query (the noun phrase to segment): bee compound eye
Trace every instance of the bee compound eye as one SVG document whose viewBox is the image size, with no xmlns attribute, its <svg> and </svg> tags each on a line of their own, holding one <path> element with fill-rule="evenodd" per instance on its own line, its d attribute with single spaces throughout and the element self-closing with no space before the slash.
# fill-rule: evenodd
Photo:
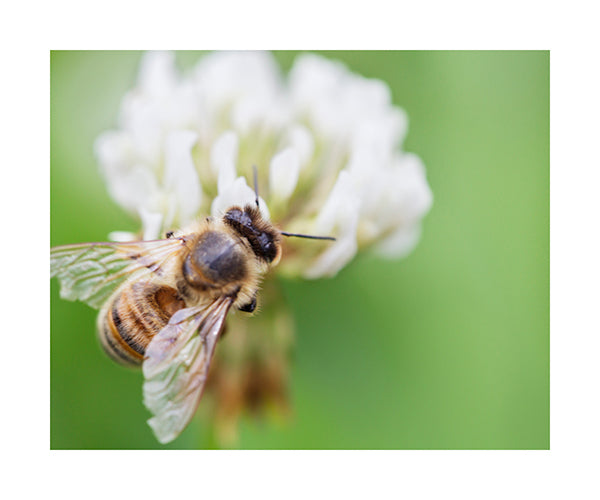
<svg viewBox="0 0 600 500">
<path fill-rule="evenodd" d="M 260 233 L 257 239 L 258 243 L 260 247 L 260 252 L 265 259 L 269 262 L 273 261 L 277 253 L 276 248 L 273 242 L 272 236 L 268 233 Z"/>
</svg>

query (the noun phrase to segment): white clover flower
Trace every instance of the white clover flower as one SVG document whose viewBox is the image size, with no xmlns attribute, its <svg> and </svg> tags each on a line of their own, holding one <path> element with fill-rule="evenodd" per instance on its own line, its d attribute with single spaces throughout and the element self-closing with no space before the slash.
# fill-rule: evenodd
<svg viewBox="0 0 600 500">
<path fill-rule="evenodd" d="M 335 275 L 360 249 L 371 247 L 387 256 L 402 256 L 409 252 L 419 240 L 421 220 L 431 207 L 432 197 L 421 160 L 416 156 L 400 150 L 408 126 L 405 112 L 392 105 L 388 87 L 381 81 L 363 78 L 348 71 L 343 65 L 314 55 L 300 55 L 285 80 L 269 52 L 212 53 L 202 58 L 192 72 L 182 76 L 177 70 L 172 52 L 148 52 L 143 57 L 136 87 L 123 98 L 117 130 L 104 132 L 96 141 L 96 153 L 113 199 L 141 219 L 144 239 L 152 239 L 207 213 L 218 216 L 232 206 L 255 202 L 251 184 L 253 164 L 258 168 L 260 206 L 264 216 L 289 232 L 335 236 L 335 243 L 287 239 L 279 272 L 311 278 Z M 120 232 L 112 236 L 122 239 L 129 236 Z"/>
</svg>

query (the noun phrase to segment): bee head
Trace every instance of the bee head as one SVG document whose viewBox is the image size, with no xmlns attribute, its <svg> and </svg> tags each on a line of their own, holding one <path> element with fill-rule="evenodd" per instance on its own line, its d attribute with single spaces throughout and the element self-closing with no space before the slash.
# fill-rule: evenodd
<svg viewBox="0 0 600 500">
<path fill-rule="evenodd" d="M 223 221 L 240 235 L 247 240 L 256 256 L 262 260 L 269 264 L 275 264 L 279 261 L 281 254 L 280 234 L 278 230 L 273 227 L 271 223 L 263 219 L 258 208 L 248 205 L 245 208 L 235 207 L 230 208 L 224 216 Z"/>
</svg>

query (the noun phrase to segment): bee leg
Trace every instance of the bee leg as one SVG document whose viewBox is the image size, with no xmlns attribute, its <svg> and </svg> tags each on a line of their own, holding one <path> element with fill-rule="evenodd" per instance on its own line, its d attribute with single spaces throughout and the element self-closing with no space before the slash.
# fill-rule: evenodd
<svg viewBox="0 0 600 500">
<path fill-rule="evenodd" d="M 250 303 L 244 305 L 239 307 L 239 310 L 245 312 L 252 313 L 256 308 L 257 302 L 256 297 L 257 296 L 253 297 Z"/>
</svg>

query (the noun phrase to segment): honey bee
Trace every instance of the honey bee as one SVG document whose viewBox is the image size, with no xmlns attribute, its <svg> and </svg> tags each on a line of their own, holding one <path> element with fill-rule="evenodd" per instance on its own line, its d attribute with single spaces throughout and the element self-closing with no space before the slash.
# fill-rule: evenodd
<svg viewBox="0 0 600 500">
<path fill-rule="evenodd" d="M 257 294 L 261 277 L 280 260 L 282 252 L 282 236 L 335 240 L 331 237 L 303 235 L 281 231 L 260 215 L 257 192 L 256 205 L 234 206 L 228 209 L 222 218 L 208 217 L 176 233 L 168 234 L 166 239 L 152 241 L 88 243 L 55 247 L 51 249 L 51 277 L 57 277 L 61 286 L 61 297 L 70 300 L 80 300 L 100 310 L 97 322 L 97 329 L 101 345 L 111 358 L 124 365 L 142 367 L 145 381 L 143 387 L 144 404 L 154 416 L 147 421 L 161 443 L 170 442 L 180 434 L 192 418 L 201 398 L 217 342 L 223 330 L 227 314 L 232 308 L 253 313 L 257 304 Z"/>
</svg>

